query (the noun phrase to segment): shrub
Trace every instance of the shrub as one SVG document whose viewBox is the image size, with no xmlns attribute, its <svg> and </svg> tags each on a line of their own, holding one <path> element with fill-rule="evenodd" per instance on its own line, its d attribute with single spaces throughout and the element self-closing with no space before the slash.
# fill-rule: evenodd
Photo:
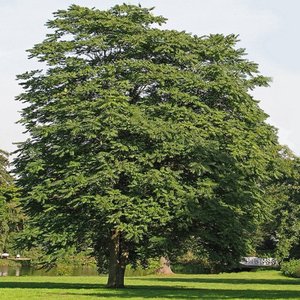
<svg viewBox="0 0 300 300">
<path fill-rule="evenodd" d="M 289 260 L 291 261 L 283 262 L 281 265 L 281 271 L 285 276 L 292 277 L 300 278 L 300 260 Z"/>
<path fill-rule="evenodd" d="M 58 265 L 55 271 L 55 275 L 58 276 L 69 276 L 73 275 L 73 266 L 64 264 L 60 264 L 62 265 Z"/>
</svg>

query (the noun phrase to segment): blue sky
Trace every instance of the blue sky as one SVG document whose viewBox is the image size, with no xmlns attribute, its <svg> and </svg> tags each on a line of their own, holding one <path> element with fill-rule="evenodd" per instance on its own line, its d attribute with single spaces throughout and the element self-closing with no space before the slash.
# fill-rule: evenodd
<svg viewBox="0 0 300 300">
<path fill-rule="evenodd" d="M 300 0 L 159 0 L 120 1 L 104 0 L 25 0 L 0 0 L 0 67 L 1 99 L 0 122 L 1 127 L 0 142 L 0 148 L 11 152 L 16 148 L 12 143 L 24 140 L 25 136 L 22 132 L 21 126 L 15 123 L 19 118 L 18 112 L 22 105 L 13 99 L 22 91 L 15 80 L 15 76 L 25 71 L 41 67 L 35 62 L 27 59 L 26 49 L 43 40 L 47 31 L 44 25 L 46 21 L 52 17 L 52 12 L 67 7 L 72 3 L 102 9 L 106 9 L 116 4 L 120 4 L 124 2 L 134 4 L 140 3 L 144 6 L 149 7 L 156 6 L 155 13 L 162 15 L 170 19 L 165 27 L 180 30 L 185 30 L 194 34 L 201 35 L 212 33 L 239 34 L 241 41 L 239 46 L 246 48 L 249 59 L 259 63 L 262 74 L 272 77 L 273 81 L 270 88 L 257 89 L 254 93 L 255 98 L 261 100 L 260 105 L 270 116 L 268 121 L 279 129 L 280 142 L 289 146 L 296 154 L 300 154 L 300 136 L 297 131 L 300 126 L 299 112 L 300 108 L 300 95 L 299 91 L 300 83 L 300 40 L 299 36 L 300 24 Z"/>
</svg>

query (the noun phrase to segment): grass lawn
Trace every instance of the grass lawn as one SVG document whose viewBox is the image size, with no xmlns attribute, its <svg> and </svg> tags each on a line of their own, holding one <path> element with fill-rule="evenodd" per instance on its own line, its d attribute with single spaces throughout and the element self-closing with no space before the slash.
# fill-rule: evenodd
<svg viewBox="0 0 300 300">
<path fill-rule="evenodd" d="M 145 299 L 149 300 L 156 299 L 228 299 L 300 299 L 300 279 L 286 278 L 276 271 L 260 271 L 256 272 L 249 272 L 225 274 L 213 275 L 176 275 L 169 277 L 156 276 L 136 277 L 127 277 L 126 282 L 127 288 L 120 290 L 105 289 L 106 277 L 33 277 L 0 277 L 0 299 L 3 300 L 67 300 L 71 299 L 80 300 L 95 300 L 106 299 L 113 300 L 130 299 L 134 300 Z"/>
</svg>

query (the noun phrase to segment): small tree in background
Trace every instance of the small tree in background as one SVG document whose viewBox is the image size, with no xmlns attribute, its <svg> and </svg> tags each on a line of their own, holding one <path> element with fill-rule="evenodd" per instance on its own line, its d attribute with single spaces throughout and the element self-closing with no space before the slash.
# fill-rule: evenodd
<svg viewBox="0 0 300 300">
<path fill-rule="evenodd" d="M 8 153 L 0 149 L 0 184 L 1 186 L 6 185 L 8 185 L 12 183 L 12 178 L 9 173 L 8 170 L 9 163 L 8 158 Z"/>
<path fill-rule="evenodd" d="M 300 188 L 299 184 L 300 180 L 300 162 L 299 157 L 295 156 L 289 149 L 284 149 L 281 153 L 282 160 L 281 158 L 280 168 L 283 174 L 274 181 L 273 190 L 273 203 L 271 212 L 272 216 L 269 221 L 267 229 L 265 232 L 271 236 L 273 241 L 275 240 L 275 254 L 279 260 L 295 259 L 299 259 L 300 255 L 299 251 L 300 247 Z"/>
<path fill-rule="evenodd" d="M 9 163 L 8 158 L 8 153 L 0 149 L 0 252 L 7 251 L 13 247 L 13 243 L 12 238 L 14 234 L 22 229 L 22 215 L 20 209 L 18 207 L 19 201 L 18 196 L 18 192 L 16 188 L 13 183 L 13 179 L 9 173 L 8 170 Z"/>
<path fill-rule="evenodd" d="M 256 221 L 263 211 L 264 195 L 264 184 L 268 181 L 273 159 L 277 154 L 277 141 L 275 129 L 265 123 L 266 115 L 248 92 L 257 86 L 267 85 L 268 79 L 258 74 L 258 65 L 244 58 L 244 49 L 236 49 L 237 37 L 217 35 L 198 37 L 182 32 L 157 28 L 167 19 L 151 14 L 153 10 L 129 5 L 118 5 L 107 11 L 85 8 L 73 5 L 67 10 L 60 10 L 54 14 L 55 18 L 46 24 L 51 31 L 43 42 L 29 50 L 30 58 L 36 58 L 43 63 L 43 70 L 27 72 L 18 77 L 25 91 L 17 98 L 26 104 L 21 121 L 30 135 L 29 139 L 20 145 L 15 165 L 19 186 L 23 189 L 22 204 L 32 223 L 24 240 L 31 245 L 38 244 L 45 248 L 50 264 L 69 248 L 83 249 L 92 246 L 99 266 L 109 270 L 108 287 L 123 287 L 126 264 L 145 263 L 149 257 L 175 252 L 183 241 L 192 235 L 217 265 L 230 266 L 246 253 L 251 245 L 251 235 L 256 229 Z"/>
</svg>

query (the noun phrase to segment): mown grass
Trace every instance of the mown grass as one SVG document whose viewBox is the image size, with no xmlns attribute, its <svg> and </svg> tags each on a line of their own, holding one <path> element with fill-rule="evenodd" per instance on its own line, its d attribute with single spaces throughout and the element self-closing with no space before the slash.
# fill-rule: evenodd
<svg viewBox="0 0 300 300">
<path fill-rule="evenodd" d="M 7 300 L 67 300 L 71 299 L 80 300 L 98 300 L 102 299 L 117 300 L 125 299 L 138 300 L 142 299 L 153 300 L 174 299 L 176 300 L 191 299 L 295 299 L 300 300 L 300 279 L 289 278 L 283 277 L 278 271 L 261 271 L 257 272 L 248 272 L 213 275 L 175 275 L 171 277 L 148 276 L 144 277 L 130 277 L 126 278 L 126 288 L 121 290 L 114 290 L 105 288 L 106 277 L 100 277 L 7 277 L 0 277 L 0 299 Z"/>
</svg>

